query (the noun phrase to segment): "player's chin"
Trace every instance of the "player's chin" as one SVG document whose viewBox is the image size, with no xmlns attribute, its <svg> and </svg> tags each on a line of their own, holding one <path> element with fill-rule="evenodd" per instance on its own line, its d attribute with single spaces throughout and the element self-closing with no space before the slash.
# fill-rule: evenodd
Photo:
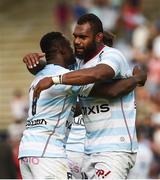
<svg viewBox="0 0 160 180">
<path fill-rule="evenodd" d="M 84 53 L 80 52 L 77 52 L 76 50 L 75 55 L 76 57 L 80 59 L 83 59 L 84 57 Z"/>
</svg>

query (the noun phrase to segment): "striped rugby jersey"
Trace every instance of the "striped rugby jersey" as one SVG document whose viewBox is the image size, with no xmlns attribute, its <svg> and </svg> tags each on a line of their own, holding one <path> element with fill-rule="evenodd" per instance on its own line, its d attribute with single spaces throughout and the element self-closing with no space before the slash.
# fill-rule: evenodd
<svg viewBox="0 0 160 180">
<path fill-rule="evenodd" d="M 85 138 L 86 131 L 84 125 L 84 121 L 82 115 L 79 116 L 72 119 L 74 120 L 71 121 L 73 121 L 70 132 L 68 137 L 66 146 L 66 150 L 71 151 L 78 152 L 82 152 L 83 154 L 84 150 L 84 146 Z"/>
<path fill-rule="evenodd" d="M 71 114 L 68 120 L 70 123 L 71 125 L 72 123 L 70 130 L 69 128 L 66 134 L 69 134 L 65 137 L 67 138 L 66 142 L 67 140 L 66 146 L 66 150 L 70 151 L 83 153 L 84 152 L 84 148 L 85 136 L 86 132 L 84 124 L 84 120 L 81 114 L 80 116 L 74 118 L 74 113 L 72 113 L 73 111 L 71 113 Z M 88 95 L 90 90 L 92 89 L 93 84 L 91 85 L 83 86 L 83 87 L 79 93 L 82 94 Z M 72 69 L 77 70 L 80 68 L 79 64 L 76 63 L 72 68 Z M 89 92 L 88 90 L 88 86 L 90 86 Z M 85 87 L 87 89 L 87 93 L 85 89 Z M 77 102 L 79 102 L 79 99 L 77 99 Z"/>
<path fill-rule="evenodd" d="M 41 92 L 40 96 L 37 102 L 33 102 L 33 90 L 34 86 L 38 83 L 40 79 L 50 76 L 54 76 L 62 74 L 69 72 L 69 70 L 57 65 L 49 64 L 51 65 L 46 65 L 46 67 L 37 74 L 35 79 L 32 83 L 30 87 L 29 94 L 29 110 L 28 117 L 26 125 L 26 129 L 23 134 L 20 144 L 19 151 L 19 158 L 30 156 L 41 157 L 65 157 L 65 151 L 64 147 L 65 141 L 65 135 L 64 130 L 65 132 L 66 121 L 69 117 L 72 106 L 76 104 L 77 94 L 81 88 L 80 86 L 60 85 L 54 85 L 48 89 Z"/>
<path fill-rule="evenodd" d="M 117 98 L 113 100 L 111 100 L 104 98 L 99 98 L 80 96 L 80 100 L 81 104 L 82 112 L 86 129 L 85 153 L 89 154 L 92 153 L 112 151 L 131 152 L 136 152 L 138 147 L 137 146 L 137 141 L 135 124 L 136 114 L 135 101 L 134 92 L 132 92 L 127 95 L 121 98 Z M 120 79 L 127 78 L 133 74 L 130 69 L 127 61 L 120 51 L 116 49 L 108 47 L 109 46 L 105 46 L 102 50 L 90 60 L 84 64 L 83 60 L 77 60 L 78 64 L 81 69 L 95 66 L 98 64 L 105 64 L 110 66 L 114 70 L 115 74 L 114 79 Z"/>
</svg>

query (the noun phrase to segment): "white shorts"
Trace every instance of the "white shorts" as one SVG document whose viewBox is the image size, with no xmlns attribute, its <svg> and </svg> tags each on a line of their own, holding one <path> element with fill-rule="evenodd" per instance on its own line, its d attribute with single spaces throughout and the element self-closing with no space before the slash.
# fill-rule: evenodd
<svg viewBox="0 0 160 180">
<path fill-rule="evenodd" d="M 130 154 L 132 153 L 118 152 L 106 152 L 102 153 L 96 153 L 89 155 L 84 155 L 84 158 L 82 166 L 82 172 L 85 173 L 89 180 L 90 179 L 126 179 L 130 169 L 134 166 L 136 158 L 136 153 Z"/>
<path fill-rule="evenodd" d="M 72 175 L 73 179 L 82 179 L 81 169 L 84 155 L 84 153 L 71 151 L 66 151 L 69 165 Z"/>
<path fill-rule="evenodd" d="M 72 175 L 69 168 L 67 159 L 63 158 L 46 158 L 30 157 L 27 157 L 19 159 L 20 168 L 23 180 L 24 179 L 72 179 Z"/>
</svg>

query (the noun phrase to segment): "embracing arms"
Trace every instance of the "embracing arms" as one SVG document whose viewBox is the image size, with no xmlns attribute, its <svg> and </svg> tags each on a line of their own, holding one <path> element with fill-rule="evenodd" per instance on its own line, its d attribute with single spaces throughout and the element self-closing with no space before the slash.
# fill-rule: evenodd
<svg viewBox="0 0 160 180">
<path fill-rule="evenodd" d="M 145 82 L 147 78 L 147 74 L 145 69 L 140 66 L 139 67 L 135 67 L 133 72 L 133 76 L 127 79 L 119 80 L 117 80 L 111 83 L 96 83 L 90 93 L 90 96 L 102 97 L 113 98 L 125 95 L 130 92 L 134 89 L 136 88 L 136 86 L 144 85 Z M 114 71 L 108 65 L 107 69 L 107 65 L 103 65 L 99 65 L 92 68 L 89 68 L 78 71 L 76 71 L 63 75 L 63 82 L 64 84 L 69 84 L 77 81 L 82 84 L 84 83 L 83 81 L 90 83 L 93 82 L 97 82 L 101 80 L 111 79 L 114 75 Z M 40 57 L 44 56 L 43 53 L 34 53 L 26 55 L 23 59 L 23 62 L 27 65 L 28 69 L 32 69 L 30 68 L 34 66 L 39 66 L 37 61 L 39 61 Z M 37 85 L 35 89 L 35 96 L 38 97 L 41 91 L 50 87 L 54 84 L 52 79 L 51 77 L 47 77 L 47 78 L 42 79 Z M 69 78 L 70 80 L 67 81 Z M 65 83 L 64 81 L 68 82 Z"/>
<path fill-rule="evenodd" d="M 136 86 L 142 86 L 144 85 L 147 78 L 147 76 L 146 71 L 145 71 L 139 67 L 136 67 L 138 75 L 136 74 L 131 77 L 127 79 L 120 80 L 116 82 L 110 83 L 112 84 L 105 83 L 99 82 L 101 83 L 96 83 L 90 95 L 95 96 L 105 97 L 109 97 L 111 98 L 124 95 L 128 93 L 133 90 Z M 62 82 L 63 84 L 83 84 L 83 80 L 84 80 L 85 84 L 94 82 L 98 82 L 99 79 L 99 77 L 98 80 L 95 80 L 96 77 L 98 77 L 100 76 L 98 75 L 95 77 L 90 76 L 87 70 L 90 72 L 92 71 L 93 72 L 95 68 L 97 67 L 93 68 L 84 69 L 85 71 L 74 71 L 70 73 L 63 75 L 65 78 L 69 76 L 70 78 L 64 82 L 63 80 Z M 47 89 L 53 85 L 55 81 L 60 81 L 61 77 L 60 76 L 55 79 L 54 79 L 51 77 L 47 77 L 39 81 L 39 82 L 35 88 L 34 92 L 34 96 L 38 98 L 41 92 L 41 91 Z M 83 76 L 82 74 L 79 78 L 78 74 L 84 72 L 85 75 Z M 81 82 L 79 83 L 75 83 L 79 81 Z M 111 76 L 112 75 L 108 75 L 107 77 Z M 88 74 L 88 76 L 84 76 L 87 74 Z M 73 77 L 72 79 L 72 75 L 73 73 Z M 76 72 L 77 74 L 75 77 Z M 91 70 L 91 71 L 88 70 L 92 69 Z M 100 77 L 101 81 L 103 78 L 101 79 Z"/>
</svg>

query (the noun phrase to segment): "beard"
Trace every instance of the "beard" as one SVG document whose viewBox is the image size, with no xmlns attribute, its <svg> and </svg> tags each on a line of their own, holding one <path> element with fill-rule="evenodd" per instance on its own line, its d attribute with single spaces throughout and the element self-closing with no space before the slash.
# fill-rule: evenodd
<svg viewBox="0 0 160 180">
<path fill-rule="evenodd" d="M 82 52 L 78 52 L 76 49 L 76 47 L 75 47 L 74 51 L 75 49 L 75 57 L 82 60 L 83 58 L 84 60 L 84 47 L 83 49 L 82 47 L 83 51 Z M 77 48 L 81 48 L 79 47 L 77 47 Z"/>
<path fill-rule="evenodd" d="M 91 42 L 93 43 L 89 45 L 85 50 L 84 55 L 85 53 L 85 58 L 89 58 L 90 57 L 96 52 L 97 46 L 96 42 Z"/>
<path fill-rule="evenodd" d="M 75 52 L 76 59 L 77 58 L 81 60 L 85 59 L 84 58 L 84 55 L 82 54 L 77 53 Z"/>
<path fill-rule="evenodd" d="M 80 59 L 83 60 L 83 59 L 91 57 L 94 52 L 95 52 L 97 47 L 96 42 L 92 42 L 91 44 L 84 48 L 83 47 L 83 52 L 77 52 L 75 48 L 75 56 Z"/>
</svg>

